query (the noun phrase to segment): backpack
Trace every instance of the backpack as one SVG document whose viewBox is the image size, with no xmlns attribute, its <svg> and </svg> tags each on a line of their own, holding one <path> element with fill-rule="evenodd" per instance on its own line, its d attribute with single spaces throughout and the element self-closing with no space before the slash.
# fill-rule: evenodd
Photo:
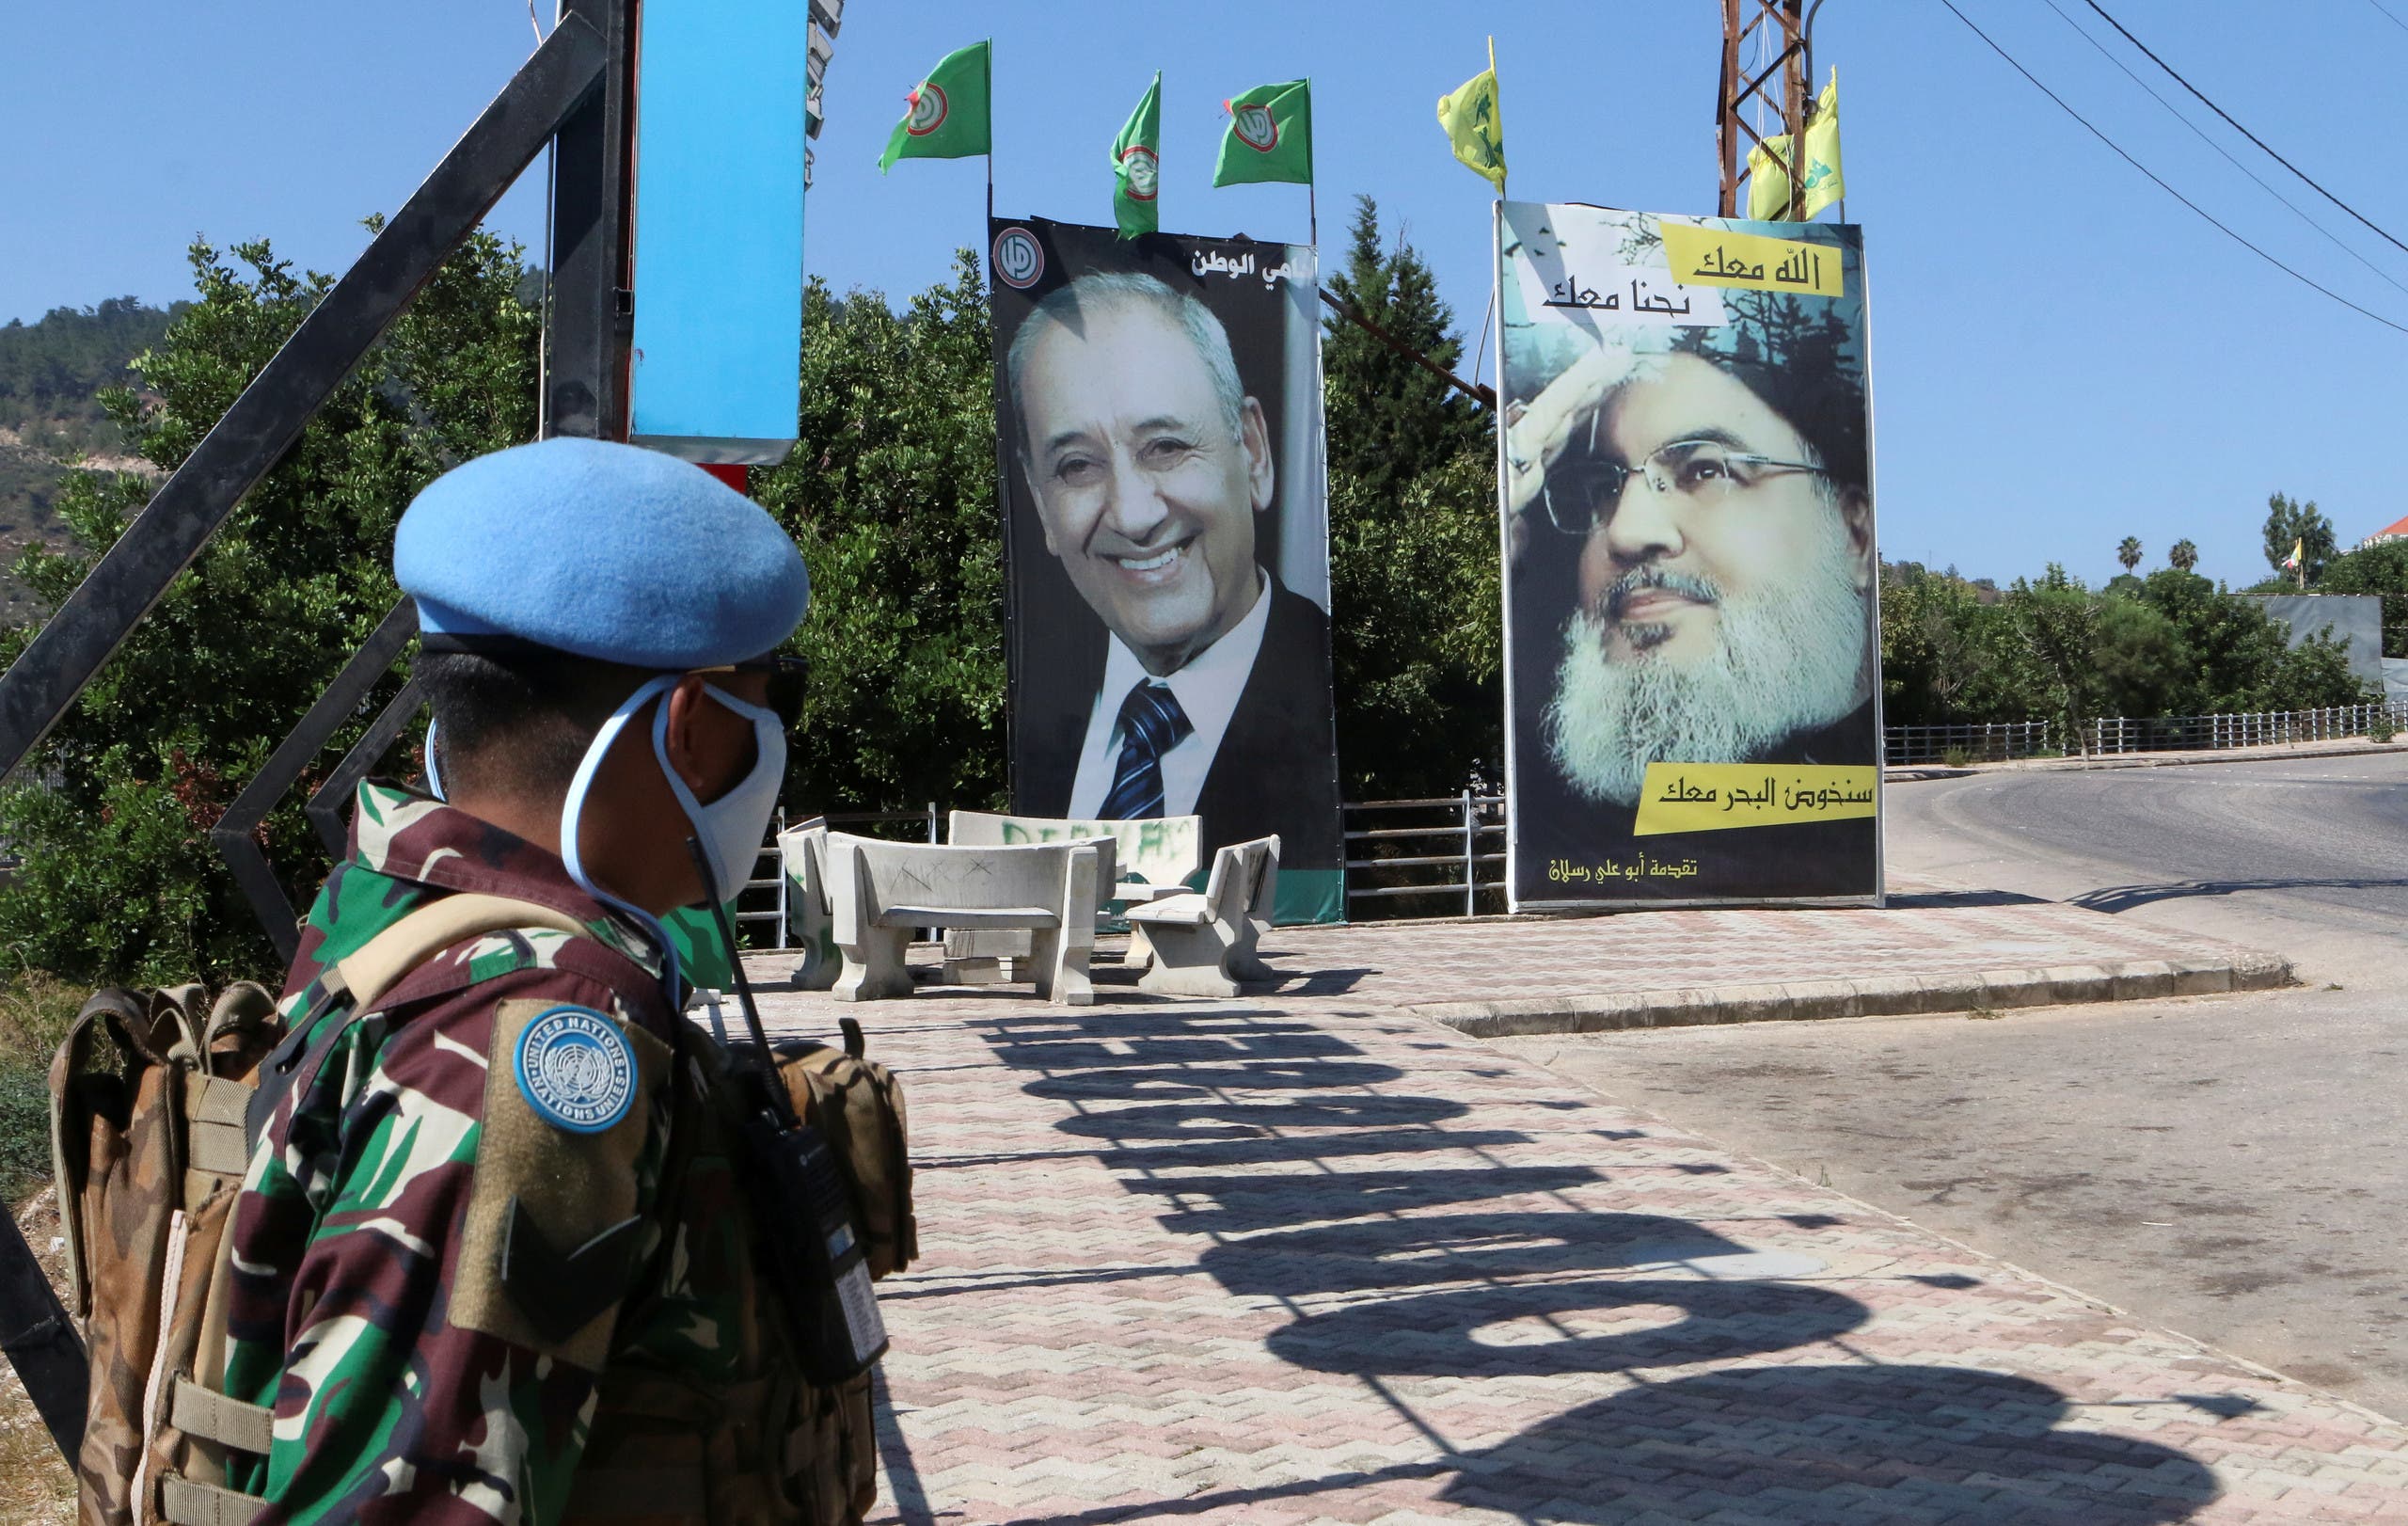
<svg viewBox="0 0 2408 1526">
<path fill-rule="evenodd" d="M 195 984 L 144 993 L 111 988 L 91 997 L 55 1056 L 51 1069 L 53 1156 L 75 1315 L 83 1327 L 93 1364 L 86 1428 L 76 1463 L 81 1526 L 246 1526 L 261 1499 L 226 1486 L 229 1451 L 263 1455 L 270 1448 L 271 1412 L 223 1393 L 230 1220 L 257 1135 L 282 1091 L 347 1025 L 424 961 L 476 935 L 533 926 L 590 937 L 582 923 L 552 908 L 494 896 L 455 893 L 404 917 L 321 976 L 329 997 L 289 1035 L 269 993 L 250 981 L 229 986 L 201 1018 L 203 990 Z M 846 1048 L 778 1043 L 778 1066 L 798 1108 L 827 1139 L 845 1175 L 874 1277 L 903 1269 L 917 1253 L 900 1086 L 885 1069 L 863 1057 L 858 1025 L 846 1021 Z M 800 1449 L 815 1526 L 858 1521 L 874 1500 L 876 1461 L 865 1375 L 806 1400 L 830 1418 Z M 293 1050 L 270 1071 L 262 1095 L 261 1065 L 283 1045 Z"/>
</svg>

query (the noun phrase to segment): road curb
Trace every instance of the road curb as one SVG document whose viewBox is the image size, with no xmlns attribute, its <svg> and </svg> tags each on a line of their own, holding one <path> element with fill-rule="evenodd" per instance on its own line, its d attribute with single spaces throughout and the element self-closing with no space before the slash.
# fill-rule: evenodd
<svg viewBox="0 0 2408 1526">
<path fill-rule="evenodd" d="M 2276 956 L 2237 951 L 2229 957 L 2103 962 L 1947 974 L 1670 989 L 1566 997 L 1407 1005 L 1402 1010 L 1473 1037 L 1494 1038 L 1669 1026 L 1917 1014 L 2175 997 L 2276 988 L 2295 983 L 2290 962 Z"/>
<path fill-rule="evenodd" d="M 2133 755 L 2096 754 L 2089 761 L 2077 757 L 2012 760 L 1991 763 L 1970 763 L 1957 767 L 1936 764 L 1891 766 L 1884 769 L 1884 783 L 1916 782 L 1996 773 L 2036 771 L 2090 771 L 2105 770 L 2178 767 L 2269 761 L 2297 761 L 2388 754 L 2408 753 L 2408 744 L 2368 742 L 2333 747 L 2319 746 L 2208 750 L 2195 753 Z"/>
</svg>

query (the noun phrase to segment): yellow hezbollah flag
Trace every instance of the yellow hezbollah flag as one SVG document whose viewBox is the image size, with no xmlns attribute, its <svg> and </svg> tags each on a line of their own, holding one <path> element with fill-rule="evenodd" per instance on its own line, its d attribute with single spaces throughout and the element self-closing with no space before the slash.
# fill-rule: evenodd
<svg viewBox="0 0 2408 1526">
<path fill-rule="evenodd" d="M 1505 188 L 1506 167 L 1501 132 L 1501 112 L 1492 38 L 1490 44 L 1490 68 L 1437 102 L 1437 119 L 1450 138 L 1454 156 L 1466 167 L 1490 181 L 1501 196 Z"/>
<path fill-rule="evenodd" d="M 1804 133 L 1804 189 L 1799 216 L 1811 217 L 1846 196 L 1840 148 L 1835 71 L 1817 101 L 1814 116 Z M 1749 218 L 1756 220 L 1785 220 L 1788 216 L 1792 187 L 1786 165 L 1792 157 L 1789 135 L 1776 135 L 1750 151 Z"/>
</svg>

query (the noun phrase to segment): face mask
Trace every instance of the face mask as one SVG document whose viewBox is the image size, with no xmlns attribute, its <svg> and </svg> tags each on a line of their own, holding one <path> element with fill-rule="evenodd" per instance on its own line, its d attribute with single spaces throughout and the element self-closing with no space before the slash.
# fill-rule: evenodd
<svg viewBox="0 0 2408 1526">
<path fill-rule="evenodd" d="M 708 807 L 701 804 L 668 761 L 666 747 L 667 705 L 662 704 L 653 727 L 657 759 L 708 859 L 717 895 L 723 898 L 738 890 L 749 875 L 774 810 L 786 755 L 783 729 L 775 712 L 749 705 L 710 685 L 705 690 L 714 700 L 754 723 L 757 756 L 752 771 Z M 674 946 L 657 917 L 596 885 L 582 863 L 578 844 L 578 822 L 593 777 L 631 717 L 647 703 L 677 687 L 679 675 L 663 675 L 637 689 L 600 727 L 582 758 L 563 803 L 561 828 L 562 856 L 571 879 L 590 895 L 629 916 L 652 934 L 666 962 L 665 981 L 674 1001 L 682 1001 Z"/>
<path fill-rule="evenodd" d="M 705 691 L 714 701 L 753 723 L 757 757 L 752 771 L 709 805 L 701 804 L 669 761 L 666 749 L 667 705 L 660 706 L 654 723 L 654 746 L 661 769 L 705 851 L 715 883 L 705 888 L 721 901 L 736 895 L 751 878 L 775 809 L 786 762 L 783 724 L 775 711 L 745 702 L 714 686 L 705 685 Z"/>
</svg>

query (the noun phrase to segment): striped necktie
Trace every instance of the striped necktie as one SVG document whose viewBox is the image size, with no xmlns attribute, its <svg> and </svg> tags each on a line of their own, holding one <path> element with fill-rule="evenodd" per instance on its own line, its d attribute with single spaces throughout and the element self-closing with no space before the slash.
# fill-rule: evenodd
<svg viewBox="0 0 2408 1526">
<path fill-rule="evenodd" d="M 1117 717 L 1123 739 L 1112 785 L 1099 814 L 1104 819 L 1159 819 L 1164 813 L 1164 788 L 1160 764 L 1163 755 L 1194 733 L 1194 726 L 1168 686 L 1158 681 L 1142 680 L 1127 694 Z"/>
</svg>

